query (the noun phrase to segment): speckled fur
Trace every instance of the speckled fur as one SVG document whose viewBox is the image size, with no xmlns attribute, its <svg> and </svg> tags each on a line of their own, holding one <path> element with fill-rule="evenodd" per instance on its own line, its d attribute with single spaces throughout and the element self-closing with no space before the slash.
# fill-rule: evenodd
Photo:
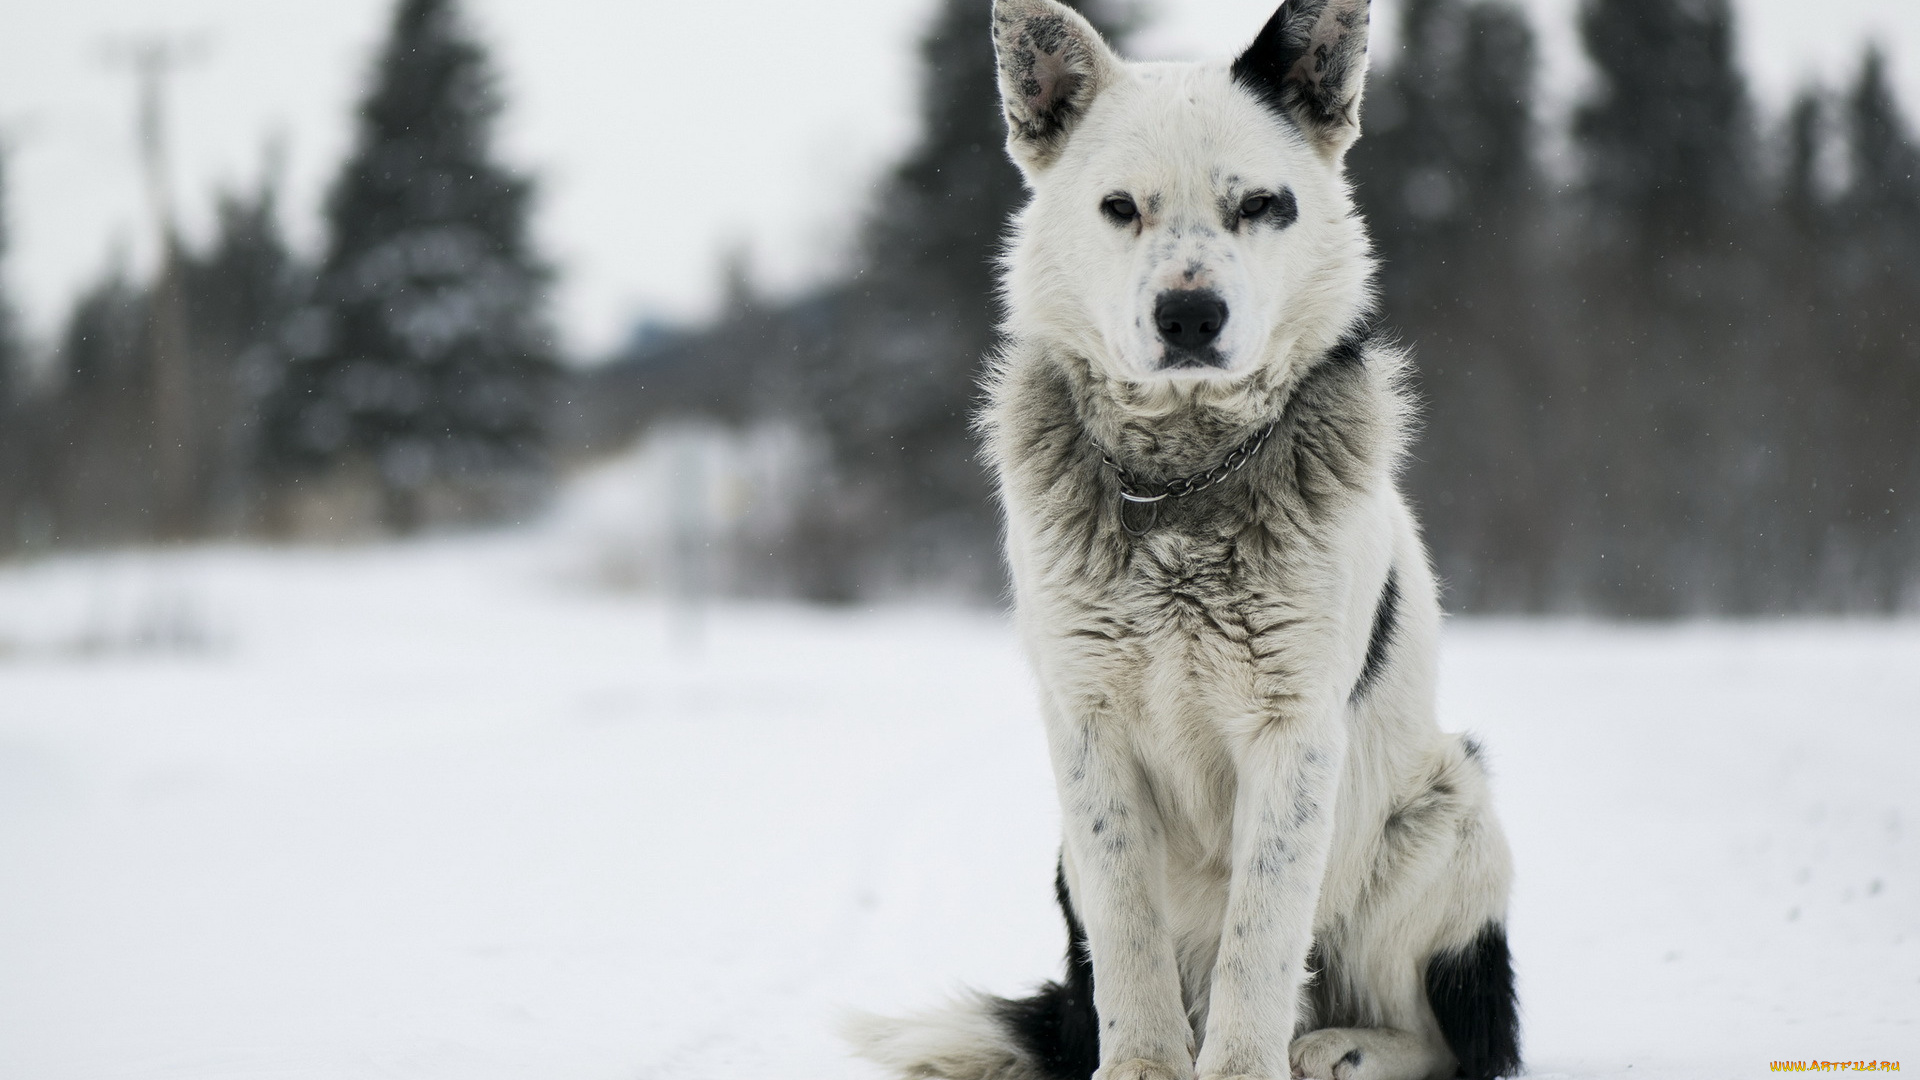
<svg viewBox="0 0 1920 1080">
<path fill-rule="evenodd" d="M 1402 351 L 1369 329 L 1371 257 L 1341 166 L 1357 127 L 1357 80 L 1364 78 L 1365 0 L 1309 2 L 1292 37 L 1341 45 L 1335 62 L 1280 67 L 1315 77 L 1292 98 L 1260 90 L 1224 64 L 1130 64 L 1117 59 L 1077 17 L 1047 0 L 998 0 L 994 18 L 1010 118 L 1009 150 L 1033 187 L 1006 254 L 1007 342 L 992 370 L 980 426 L 1000 483 L 1019 628 L 1038 678 L 1062 810 L 1064 875 L 1092 957 L 1101 1080 L 1449 1078 L 1458 1067 L 1422 988 L 1427 961 L 1504 922 L 1510 868 L 1476 747 L 1439 729 L 1433 709 L 1439 606 L 1417 526 L 1394 481 L 1412 422 Z M 864 1053 L 910 1077 L 1032 1080 L 1046 1071 L 988 1022 L 977 1001 L 932 1017 L 860 1021 L 854 1036 Z M 1182 273 L 1229 297 L 1238 335 L 1222 334 L 1227 364 L 1200 372 L 1164 370 L 1136 312 Z M 1192 498 L 1167 504 L 1144 537 L 1125 531 L 1112 457 L 1137 477 L 1164 480 L 1205 469 L 1270 421 L 1274 434 L 1244 469 Z M 1037 136 L 1019 118 L 1050 108 L 1025 77 L 1037 26 L 1052 53 L 1075 57 L 1087 74 L 1066 123 Z M 1220 202 L 1255 186 L 1297 194 L 1296 219 L 1255 230 L 1220 222 Z M 1101 219 L 1096 207 L 1108 191 L 1122 191 L 1143 210 L 1134 230 Z M 1391 574 L 1396 601 L 1380 603 Z"/>
</svg>

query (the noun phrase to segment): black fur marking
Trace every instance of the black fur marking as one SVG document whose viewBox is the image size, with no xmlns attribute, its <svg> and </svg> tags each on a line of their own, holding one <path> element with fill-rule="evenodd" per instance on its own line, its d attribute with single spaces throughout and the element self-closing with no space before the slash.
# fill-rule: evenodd
<svg viewBox="0 0 1920 1080">
<path fill-rule="evenodd" d="M 1363 1052 L 1357 1047 L 1347 1052 L 1336 1064 L 1336 1066 L 1345 1064 L 1356 1069 L 1363 1061 Z"/>
<path fill-rule="evenodd" d="M 1358 89 L 1356 71 L 1365 55 L 1368 3 L 1348 0 L 1284 0 L 1250 46 L 1233 62 L 1231 76 L 1282 118 L 1325 130 L 1344 125 L 1346 110 Z"/>
<path fill-rule="evenodd" d="M 1273 204 L 1263 216 L 1263 223 L 1277 229 L 1284 229 L 1297 221 L 1299 216 L 1297 197 L 1291 189 L 1283 187 L 1274 198 Z"/>
<path fill-rule="evenodd" d="M 1237 232 L 1243 220 L 1241 210 L 1242 198 L 1230 192 L 1216 198 L 1216 212 L 1223 228 L 1230 232 Z"/>
<path fill-rule="evenodd" d="M 1379 679 L 1385 668 L 1397 625 L 1397 611 L 1399 600 L 1396 569 L 1390 568 L 1375 613 L 1362 670 L 1350 694 L 1350 702 L 1357 702 Z"/>
<path fill-rule="evenodd" d="M 1463 752 L 1467 758 L 1484 768 L 1484 751 L 1482 745 L 1475 739 L 1471 737 L 1462 737 L 1462 744 Z"/>
<path fill-rule="evenodd" d="M 1364 363 L 1366 349 L 1374 339 L 1376 330 L 1369 319 L 1354 327 L 1326 354 L 1323 363 L 1338 366 L 1358 366 Z"/>
<path fill-rule="evenodd" d="M 1230 193 L 1220 196 L 1216 203 L 1224 229 L 1237 232 L 1242 226 L 1268 228 L 1278 232 L 1297 222 L 1298 214 L 1297 198 L 1289 188 L 1281 187 L 1278 191 L 1254 190 L 1237 195 Z"/>
<path fill-rule="evenodd" d="M 1289 72 L 1306 51 L 1305 35 L 1291 26 L 1297 5 L 1293 0 L 1284 0 L 1253 41 L 1231 66 L 1231 76 L 1281 116 L 1288 116 L 1290 102 L 1286 87 Z"/>
<path fill-rule="evenodd" d="M 1316 1030 L 1321 1028 L 1363 1026 L 1363 1020 L 1356 1006 L 1348 997 L 1346 979 L 1342 971 L 1340 956 L 1325 939 L 1317 939 L 1311 947 L 1307 961 L 1307 970 L 1310 976 L 1306 998 L 1311 1014 L 1297 1031 Z"/>
<path fill-rule="evenodd" d="M 994 1005 L 995 1016 L 1049 1080 L 1090 1080 L 1099 1063 L 1099 1022 L 1093 1005 L 1093 974 L 1084 930 L 1073 909 L 1062 865 L 1056 871 L 1056 896 L 1068 929 L 1065 981 L 1044 983 L 1033 997 L 1017 1000 L 999 1000 Z"/>
<path fill-rule="evenodd" d="M 1429 960 L 1424 979 L 1428 1000 L 1448 1046 L 1461 1066 L 1458 1075 L 1469 1080 L 1483 1080 L 1514 1075 L 1520 1070 L 1519 1021 L 1511 960 L 1503 925 L 1489 921 L 1476 938 L 1459 950 L 1437 954 Z"/>
</svg>

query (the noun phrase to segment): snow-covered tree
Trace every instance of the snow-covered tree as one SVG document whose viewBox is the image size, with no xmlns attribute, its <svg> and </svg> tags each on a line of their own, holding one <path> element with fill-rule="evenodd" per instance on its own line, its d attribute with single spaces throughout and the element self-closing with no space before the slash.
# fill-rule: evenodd
<svg viewBox="0 0 1920 1080">
<path fill-rule="evenodd" d="M 531 183 L 494 160 L 490 136 L 502 102 L 486 52 L 465 27 L 454 0 L 401 0 L 360 114 L 357 144 L 330 194 L 327 211 L 332 236 L 312 304 L 292 320 L 287 337 L 293 358 L 268 414 L 268 454 L 283 468 L 316 470 L 357 462 L 372 465 L 381 487 L 388 526 L 406 532 L 420 524 L 422 489 L 438 479 L 473 479 L 537 461 L 554 368 L 543 310 L 544 270 L 530 249 L 527 222 Z"/>
</svg>

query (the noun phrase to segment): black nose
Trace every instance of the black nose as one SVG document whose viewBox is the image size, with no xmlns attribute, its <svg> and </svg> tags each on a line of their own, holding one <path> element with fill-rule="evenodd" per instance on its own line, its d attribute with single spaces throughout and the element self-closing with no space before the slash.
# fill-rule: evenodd
<svg viewBox="0 0 1920 1080">
<path fill-rule="evenodd" d="M 1204 290 L 1175 290 L 1163 292 L 1157 300 L 1154 314 L 1159 333 L 1171 348 L 1186 350 L 1200 350 L 1210 345 L 1220 333 L 1228 315 L 1227 304 L 1216 292 Z"/>
</svg>

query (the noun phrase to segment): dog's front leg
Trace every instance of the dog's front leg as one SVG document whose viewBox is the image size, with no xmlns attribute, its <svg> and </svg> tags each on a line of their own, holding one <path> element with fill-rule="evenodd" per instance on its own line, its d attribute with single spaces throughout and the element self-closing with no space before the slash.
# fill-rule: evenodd
<svg viewBox="0 0 1920 1080">
<path fill-rule="evenodd" d="M 1109 712 L 1097 706 L 1076 710 L 1050 709 L 1048 728 L 1061 804 L 1065 854 L 1073 904 L 1084 925 L 1094 976 L 1094 1003 L 1099 1022 L 1100 1067 L 1094 1080 L 1185 1080 L 1193 1076 L 1193 1032 L 1184 1007 L 1172 936 L 1164 914 L 1166 863 L 1164 830 L 1122 724 Z"/>
<path fill-rule="evenodd" d="M 1314 915 L 1331 845 L 1334 805 L 1344 748 L 1344 730 L 1331 708 L 1269 719 L 1239 743 L 1232 843 L 1232 873 L 1222 937 L 1212 976 L 1209 1017 L 1198 1060 L 1198 1073 L 1203 1080 L 1243 1077 L 1273 1080 L 1290 1076 L 1288 1049 L 1293 1033 Z"/>
</svg>

